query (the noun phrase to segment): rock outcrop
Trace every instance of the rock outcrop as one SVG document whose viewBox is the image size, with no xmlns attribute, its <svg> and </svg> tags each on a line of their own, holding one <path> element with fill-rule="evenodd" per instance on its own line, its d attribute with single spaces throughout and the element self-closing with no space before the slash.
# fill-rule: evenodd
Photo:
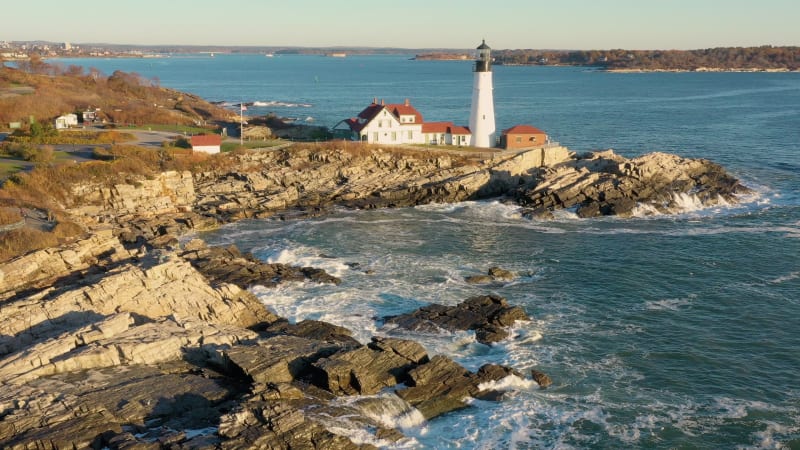
<svg viewBox="0 0 800 450">
<path fill-rule="evenodd" d="M 735 195 L 749 191 L 720 166 L 706 160 L 684 158 L 666 153 L 653 153 L 632 159 L 626 159 L 610 150 L 591 154 L 542 170 L 535 186 L 518 191 L 517 201 L 527 209 L 526 215 L 544 217 L 552 210 L 577 207 L 578 217 L 591 217 L 605 215 L 631 216 L 637 206 L 662 213 L 677 213 L 683 211 L 687 201 L 705 206 L 737 202 Z"/>
<path fill-rule="evenodd" d="M 411 313 L 386 318 L 384 323 L 413 331 L 436 332 L 440 330 L 454 331 L 461 330 L 475 330 L 477 341 L 487 344 L 500 341 L 508 336 L 507 328 L 513 325 L 516 320 L 530 320 L 521 307 L 509 305 L 505 298 L 494 295 L 473 297 L 453 307 L 436 304 L 425 306 Z"/>
<path fill-rule="evenodd" d="M 97 230 L 89 237 L 61 247 L 44 249 L 21 256 L 3 264 L 0 268 L 0 301 L 14 295 L 19 291 L 49 284 L 54 280 L 76 274 L 84 274 L 100 267 L 106 267 L 131 258 L 133 254 L 124 248 L 109 228 Z"/>
<path fill-rule="evenodd" d="M 514 280 L 516 278 L 515 274 L 510 271 L 497 267 L 491 267 L 486 275 L 474 275 L 465 277 L 465 282 L 472 284 L 483 284 L 497 282 L 505 282 Z"/>
<path fill-rule="evenodd" d="M 187 231 L 209 229 L 222 223 L 243 218 L 262 218 L 293 211 L 315 215 L 335 205 L 362 208 L 410 206 L 434 202 L 452 202 L 511 194 L 521 185 L 529 185 L 534 179 L 536 168 L 565 160 L 570 156 L 565 148 L 556 148 L 507 154 L 497 153 L 486 159 L 440 153 L 389 151 L 362 148 L 352 151 L 316 146 L 297 147 L 236 154 L 229 164 L 217 169 L 193 174 L 186 172 L 165 172 L 152 179 L 132 179 L 110 186 L 88 183 L 75 186 L 72 191 L 73 202 L 68 207 L 70 213 L 92 229 L 111 225 L 127 245 L 140 245 L 147 242 L 162 247 L 176 244 L 175 237 Z"/>
<path fill-rule="evenodd" d="M 223 281 L 235 284 L 244 290 L 253 286 L 274 287 L 283 282 L 308 280 L 321 283 L 339 284 L 341 280 L 330 275 L 322 269 L 307 267 L 300 267 L 277 263 L 265 263 L 257 259 L 253 255 L 240 252 L 235 246 L 221 247 L 208 247 L 202 240 L 196 239 L 187 243 L 181 255 L 212 282 Z"/>
<path fill-rule="evenodd" d="M 731 201 L 745 188 L 712 163 L 656 153 L 630 161 L 608 152 L 572 159 L 565 150 L 497 154 L 482 160 L 452 155 L 392 152 L 362 148 L 353 151 L 310 147 L 242 153 L 232 164 L 202 173 L 167 172 L 150 179 L 123 179 L 112 187 L 87 183 L 74 188 L 69 211 L 93 233 L 83 240 L 21 256 L 0 266 L 0 447 L 15 449 L 42 448 L 296 448 L 341 449 L 374 448 L 369 444 L 356 444 L 335 430 L 360 426 L 376 445 L 388 446 L 404 437 L 382 421 L 383 407 L 424 420 L 466 406 L 466 398 L 503 399 L 484 387 L 509 375 L 522 376 L 511 368 L 487 364 L 472 373 L 445 355 L 430 355 L 416 342 L 379 336 L 362 346 L 346 328 L 311 320 L 293 323 L 272 313 L 246 288 L 302 280 L 336 284 L 341 281 L 317 269 L 264 263 L 235 248 L 209 248 L 199 240 L 180 245 L 180 234 L 247 217 L 294 217 L 323 212 L 332 205 L 366 208 L 399 206 L 513 195 L 534 214 L 545 216 L 553 209 L 577 207 L 579 215 L 630 214 L 635 206 L 647 205 L 659 211 L 672 211 L 686 194 L 704 203 Z M 431 305 L 384 321 L 388 325 L 426 332 L 474 330 L 478 341 L 486 344 L 505 339 L 514 321 L 527 319 L 524 310 L 492 295 L 473 297 L 456 306 Z M 514 274 L 494 267 L 485 281 L 508 281 Z M 542 388 L 553 382 L 535 369 L 530 373 Z"/>
<path fill-rule="evenodd" d="M 428 419 L 467 405 L 466 397 L 487 395 L 479 385 L 517 373 L 508 367 L 488 366 L 473 374 L 442 354 L 430 358 L 422 346 L 409 340 L 376 337 L 366 346 L 354 340 L 346 328 L 311 320 L 293 324 L 270 313 L 258 299 L 242 288 L 241 270 L 259 272 L 259 263 L 233 249 L 211 249 L 196 240 L 179 249 L 128 252 L 109 232 L 84 241 L 48 251 L 54 263 L 48 264 L 36 253 L 0 266 L 0 273 L 16 274 L 28 266 L 33 283 L 5 283 L 0 316 L 0 447 L 14 449 L 41 448 L 297 448 L 342 449 L 375 448 L 369 444 L 357 444 L 334 431 L 342 426 L 363 428 L 377 445 L 388 445 L 404 437 L 381 421 L 383 407 Z M 506 303 L 474 300 L 495 323 L 504 324 L 515 314 Z M 215 258 L 220 266 L 237 266 L 234 271 L 208 270 L 204 263 Z M 368 395 L 360 401 L 336 401 L 354 395 Z"/>
</svg>

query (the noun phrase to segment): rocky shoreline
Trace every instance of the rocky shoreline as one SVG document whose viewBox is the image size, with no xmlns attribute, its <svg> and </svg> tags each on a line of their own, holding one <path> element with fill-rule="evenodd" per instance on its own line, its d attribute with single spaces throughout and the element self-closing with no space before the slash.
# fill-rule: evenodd
<svg viewBox="0 0 800 450">
<path fill-rule="evenodd" d="M 546 218 L 556 208 L 577 208 L 578 215 L 629 214 L 642 203 L 659 212 L 675 211 L 674 199 L 689 194 L 705 205 L 732 202 L 746 189 L 714 163 L 659 154 L 628 160 L 610 152 L 577 156 L 562 148 L 549 154 L 535 150 L 479 160 L 444 154 L 390 152 L 374 149 L 349 152 L 313 146 L 237 154 L 230 166 L 202 173 L 166 172 L 152 178 L 110 185 L 76 184 L 65 208 L 90 231 L 85 239 L 22 256 L 0 265 L 0 441 L 2 448 L 369 448 L 392 445 L 404 436 L 375 412 L 389 409 L 413 421 L 422 421 L 464 407 L 466 397 L 502 401 L 503 395 L 486 386 L 508 376 L 527 377 L 513 368 L 488 364 L 471 373 L 446 355 L 429 355 L 418 342 L 377 335 L 368 343 L 357 342 L 346 328 L 318 321 L 291 322 L 274 314 L 246 289 L 302 280 L 335 284 L 344 282 L 318 269 L 264 263 L 233 247 L 213 249 L 197 239 L 181 243 L 179 236 L 246 218 L 292 218 L 320 214 L 335 206 L 366 208 L 389 207 L 501 197 L 527 207 L 530 216 Z M 454 307 L 431 305 L 383 321 L 407 329 L 474 330 L 479 341 L 488 344 L 507 338 L 506 328 L 518 320 L 528 320 L 526 312 L 497 296 L 477 296 Z M 370 442 L 357 442 L 331 430 L 367 429 Z M 493 267 L 486 278 L 472 280 L 477 283 L 508 279 L 514 275 Z M 536 369 L 529 375 L 543 388 L 553 381 Z"/>
</svg>

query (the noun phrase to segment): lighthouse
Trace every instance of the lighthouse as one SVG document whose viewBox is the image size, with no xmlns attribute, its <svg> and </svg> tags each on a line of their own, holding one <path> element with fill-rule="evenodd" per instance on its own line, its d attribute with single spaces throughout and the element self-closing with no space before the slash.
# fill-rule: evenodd
<svg viewBox="0 0 800 450">
<path fill-rule="evenodd" d="M 495 123 L 493 99 L 493 90 L 491 64 L 491 48 L 484 42 L 477 48 L 478 53 L 474 68 L 474 76 L 471 109 L 469 124 L 471 135 L 470 146 L 488 148 L 495 145 Z"/>
</svg>

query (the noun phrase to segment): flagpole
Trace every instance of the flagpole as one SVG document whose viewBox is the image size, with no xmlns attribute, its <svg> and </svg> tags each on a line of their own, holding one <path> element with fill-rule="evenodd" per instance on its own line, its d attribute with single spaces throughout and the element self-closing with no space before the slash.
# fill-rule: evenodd
<svg viewBox="0 0 800 450">
<path fill-rule="evenodd" d="M 240 146 L 243 147 L 243 115 L 244 105 L 243 101 L 241 102 L 240 103 Z"/>
</svg>

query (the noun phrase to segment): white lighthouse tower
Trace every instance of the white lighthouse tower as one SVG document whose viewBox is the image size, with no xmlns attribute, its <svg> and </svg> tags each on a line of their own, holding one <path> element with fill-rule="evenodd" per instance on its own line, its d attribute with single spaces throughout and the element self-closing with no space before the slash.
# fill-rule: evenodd
<svg viewBox="0 0 800 450">
<path fill-rule="evenodd" d="M 469 124 L 471 135 L 470 146 L 488 148 L 495 145 L 495 121 L 493 99 L 493 88 L 491 66 L 491 50 L 484 40 L 478 48 L 478 55 L 475 65 L 471 110 Z"/>
</svg>

